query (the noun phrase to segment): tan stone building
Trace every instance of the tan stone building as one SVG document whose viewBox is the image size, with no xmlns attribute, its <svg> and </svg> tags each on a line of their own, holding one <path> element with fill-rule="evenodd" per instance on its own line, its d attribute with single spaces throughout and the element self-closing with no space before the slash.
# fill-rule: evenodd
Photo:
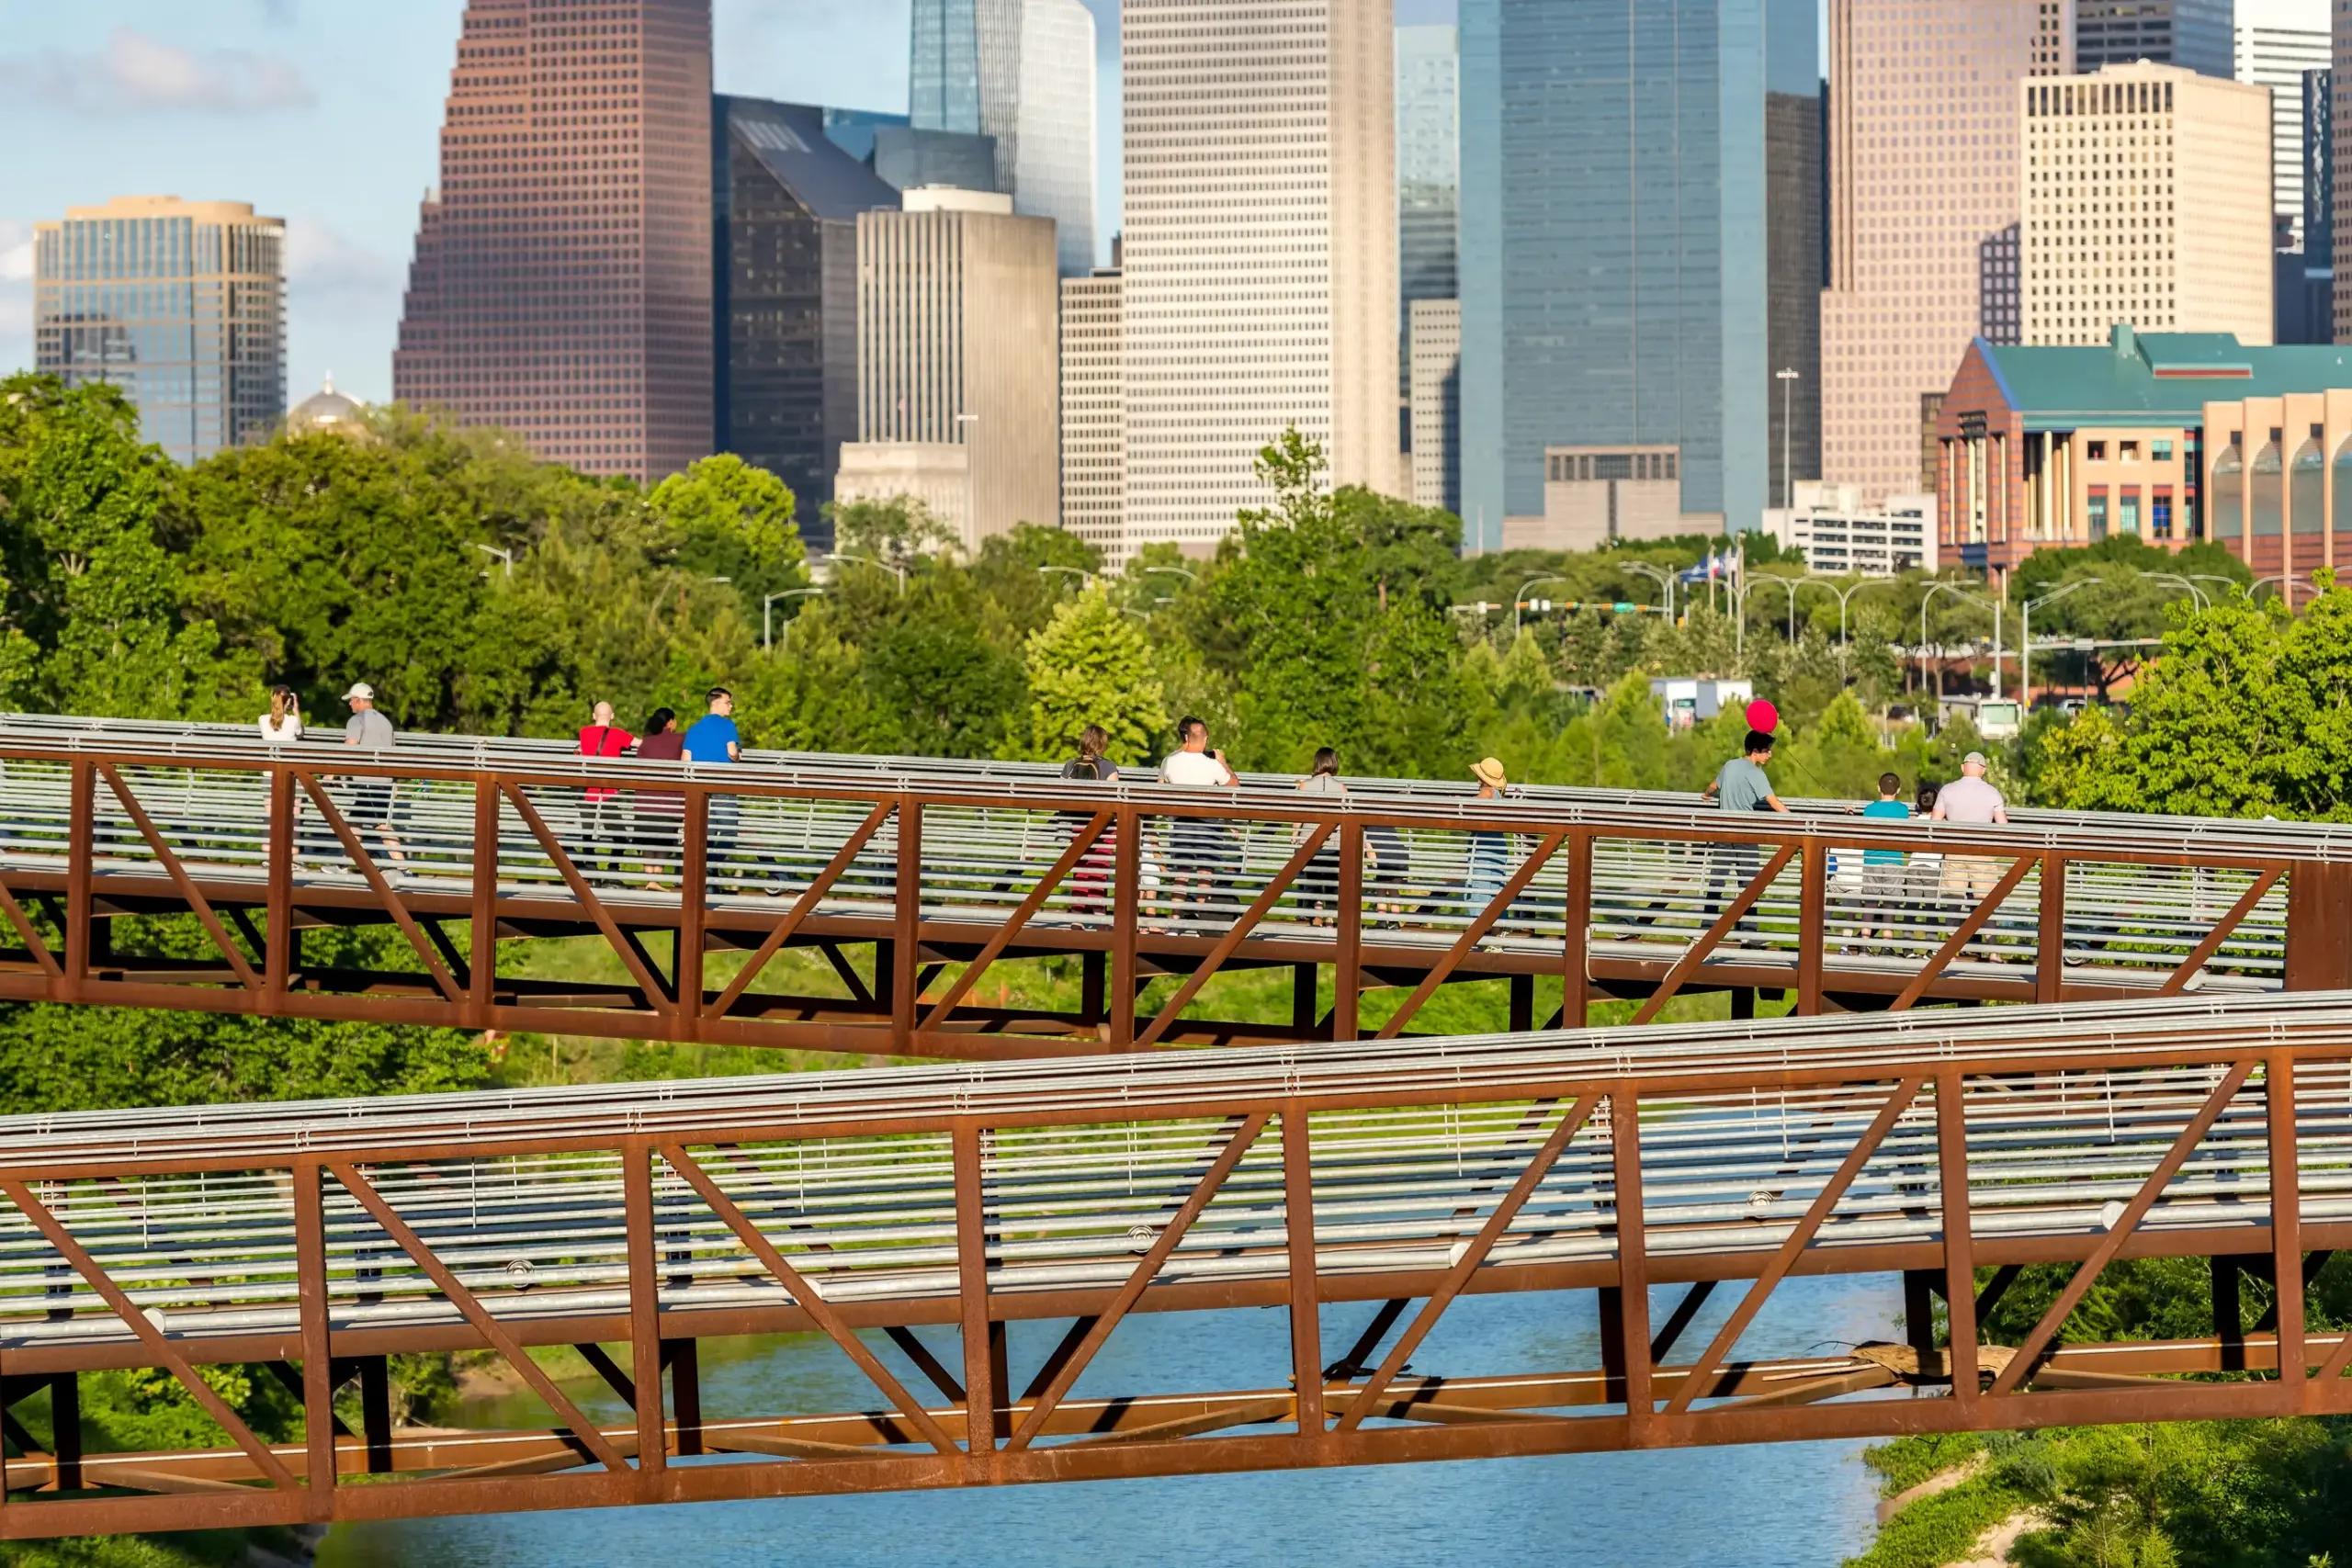
<svg viewBox="0 0 2352 1568">
<path fill-rule="evenodd" d="M 835 502 L 910 501 L 919 504 L 931 518 L 946 527 L 967 555 L 978 547 L 978 536 L 971 525 L 973 490 L 968 448 L 953 443 L 844 443 L 834 481 Z"/>
<path fill-rule="evenodd" d="M 2022 340 L 2036 346 L 2104 344 L 2116 322 L 2129 321 L 2147 332 L 2228 332 L 2248 345 L 2268 344 L 2273 335 L 2272 122 L 2268 89 L 2159 65 L 2135 62 L 2087 74 L 2021 83 L 2023 215 L 2020 251 Z"/>
<path fill-rule="evenodd" d="M 1128 550 L 1159 540 L 1204 553 L 1235 527 L 1237 512 L 1268 499 L 1253 470 L 1256 454 L 1293 424 L 1325 449 L 1331 482 L 1394 489 L 1398 482 L 1399 286 L 1392 0 L 1125 0 L 1120 18 L 1124 73 L 1125 531 Z"/>
<path fill-rule="evenodd" d="M 2072 72 L 2074 0 L 1830 0 L 1830 282 L 1822 300 L 1823 480 L 1859 487 L 1866 504 L 1933 487 L 1924 432 L 1961 356 L 1977 335 L 2016 341 L 2016 230 L 2020 219 L 2018 81 Z"/>
<path fill-rule="evenodd" d="M 1409 305 L 1409 414 L 1411 499 L 1419 505 L 1459 513 L 1461 506 L 1459 444 L 1461 389 L 1462 321 L 1459 299 L 1416 299 Z"/>
<path fill-rule="evenodd" d="M 1051 220 L 1014 216 L 1009 196 L 920 187 L 905 193 L 903 211 L 867 211 L 858 217 L 859 446 L 968 447 L 970 502 L 961 528 L 967 549 L 1023 522 L 1053 527 L 1060 523 L 1058 352 L 1059 289 L 1056 231 Z M 852 454 L 844 447 L 842 483 L 852 479 Z"/>
<path fill-rule="evenodd" d="M 1682 510 L 1682 453 L 1677 445 L 1553 447 L 1545 450 L 1545 511 L 1542 516 L 1505 518 L 1502 548 L 1585 552 L 1620 541 L 1723 533 L 1725 520 L 1722 513 L 1690 513 Z"/>
</svg>

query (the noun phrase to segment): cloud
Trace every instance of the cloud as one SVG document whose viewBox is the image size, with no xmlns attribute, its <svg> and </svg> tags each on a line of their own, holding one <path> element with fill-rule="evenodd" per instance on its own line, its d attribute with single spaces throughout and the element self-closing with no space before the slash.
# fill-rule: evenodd
<svg viewBox="0 0 2352 1568">
<path fill-rule="evenodd" d="M 288 220 L 286 271 L 289 289 L 312 297 L 378 295 L 396 285 L 398 275 L 392 265 L 380 255 L 353 243 L 323 222 L 296 216 Z"/>
<path fill-rule="evenodd" d="M 310 107 L 316 96 L 296 64 L 283 57 L 240 50 L 193 51 L 165 42 L 127 27 L 118 27 L 96 52 L 74 53 L 53 50 L 0 57 L 0 97 L 17 96 L 47 107 L 85 113 L 166 112 L 243 114 Z"/>
<path fill-rule="evenodd" d="M 294 26 L 298 20 L 297 0 L 255 0 L 264 23 L 272 27 L 282 28 Z"/>
</svg>

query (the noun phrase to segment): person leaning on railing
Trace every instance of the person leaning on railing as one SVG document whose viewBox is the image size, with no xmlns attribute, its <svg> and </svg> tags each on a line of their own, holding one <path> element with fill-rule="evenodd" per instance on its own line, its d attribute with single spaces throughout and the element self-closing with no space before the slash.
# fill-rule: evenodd
<svg viewBox="0 0 2352 1568">
<path fill-rule="evenodd" d="M 1084 915 L 1102 914 L 1115 862 L 1118 829 L 1115 817 L 1082 854 L 1071 872 L 1072 911 Z M 1118 772 L 1104 755 L 1108 743 L 1107 733 L 1098 725 L 1088 725 L 1080 733 L 1077 755 L 1062 768 L 1060 777 L 1066 781 L 1107 784 L 1117 783 Z M 1092 820 L 1090 813 L 1076 811 L 1060 813 L 1062 826 L 1073 838 Z"/>
<path fill-rule="evenodd" d="M 1340 830 L 1335 826 L 1323 847 L 1314 855 L 1297 877 L 1297 908 L 1315 926 L 1331 925 L 1338 908 L 1338 891 L 1340 874 Z M 1334 749 L 1326 746 L 1316 752 L 1311 773 L 1295 786 L 1301 793 L 1321 796 L 1345 796 L 1348 792 L 1339 777 L 1339 756 Z M 1301 822 L 1293 836 L 1294 852 L 1315 833 L 1317 823 Z"/>
<path fill-rule="evenodd" d="M 1728 815 L 1761 811 L 1788 814 L 1790 809 L 1777 795 L 1766 771 L 1776 745 L 1773 734 L 1753 729 L 1747 735 L 1743 756 L 1728 759 L 1702 793 Z M 1709 884 L 1708 921 L 1717 920 L 1729 902 L 1755 878 L 1760 867 L 1760 847 L 1755 840 L 1737 840 L 1718 846 Z M 1752 905 L 1735 928 L 1741 934 L 1758 934 L 1761 930 Z"/>
</svg>

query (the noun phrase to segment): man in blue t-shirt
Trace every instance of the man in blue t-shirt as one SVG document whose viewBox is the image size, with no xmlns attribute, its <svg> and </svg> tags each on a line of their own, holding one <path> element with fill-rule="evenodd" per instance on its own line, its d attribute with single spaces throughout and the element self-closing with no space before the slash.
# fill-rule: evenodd
<svg viewBox="0 0 2352 1568">
<path fill-rule="evenodd" d="M 686 761 L 702 763 L 737 762 L 741 760 L 740 732 L 732 718 L 733 704 L 731 694 L 723 688 L 713 688 L 707 695 L 707 712 L 687 729 L 682 751 Z"/>
</svg>

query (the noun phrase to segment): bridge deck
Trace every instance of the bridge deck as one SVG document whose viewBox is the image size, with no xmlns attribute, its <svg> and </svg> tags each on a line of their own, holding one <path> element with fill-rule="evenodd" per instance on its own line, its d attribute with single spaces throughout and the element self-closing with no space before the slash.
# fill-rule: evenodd
<svg viewBox="0 0 2352 1568">
<path fill-rule="evenodd" d="M 1020 769 L 805 757 L 728 769 L 584 761 L 543 743 L 419 739 L 380 758 L 323 745 L 267 753 L 247 733 L 8 719 L 0 721 L 0 905 L 20 944 L 0 954 L 0 996 L 912 1055 L 992 1056 L 1405 1033 L 1438 986 L 1487 980 L 1510 986 L 1513 1025 L 1533 1028 L 1537 980 L 1562 987 L 1553 1022 L 1580 1024 L 1597 995 L 1635 998 L 1645 1020 L 1682 990 L 1788 990 L 1803 1013 L 1955 1000 L 2037 1000 L 2352 986 L 2352 953 L 2326 932 L 2352 914 L 2352 837 L 2336 826 L 2024 814 L 2009 828 L 1876 824 L 1826 804 L 1745 824 L 1665 796 L 1551 791 L 1486 804 L 1441 786 L 1361 780 L 1349 796 L 1309 796 L 1272 783 L 1204 795 L 1148 785 L 1075 785 Z M 306 960 L 305 931 L 368 923 L 400 928 L 401 965 L 361 973 Z M 498 943 L 574 935 L 607 942 L 616 980 L 549 982 Z M 123 918 L 177 911 L 205 919 L 218 956 L 170 962 L 113 939 Z M 1217 975 L 1289 967 L 1295 1002 L 1283 1021 L 1223 1016 Z M 996 964 L 1057 960 L 1078 971 L 1059 1005 L 1012 1000 L 982 978 Z"/>
<path fill-rule="evenodd" d="M 119 1366 L 276 1368 L 318 1413 L 347 1378 L 380 1391 L 388 1354 L 483 1347 L 509 1355 L 548 1404 L 549 1427 L 494 1433 L 403 1432 L 376 1415 L 343 1438 L 322 1416 L 301 1442 L 266 1446 L 228 1416 L 218 1449 L 132 1456 L 85 1455 L 18 1422 L 0 1536 L 1540 1451 L 2104 1420 L 2352 1410 L 2352 1340 L 2304 1334 L 2303 1278 L 2352 1236 L 2352 994 L 1801 1021 L 1759 1032 L 1721 1025 L 949 1066 L 478 1096 L 25 1118 L 0 1122 L 0 1404 L 59 1400 L 81 1372 Z M 1976 1323 L 2018 1265 L 2073 1261 L 2080 1287 L 2120 1256 L 2209 1258 L 2232 1305 L 2210 1339 L 2159 1345 L 2058 1345 L 2075 1290 L 2015 1345 L 1980 1344 Z M 1291 1376 L 1257 1389 L 1079 1388 L 1093 1351 L 1130 1312 L 1286 1311 Z M 705 1412 L 694 1368 L 698 1341 L 789 1329 L 829 1334 L 875 1382 L 865 1411 Z M 1602 1367 L 1449 1367 L 1428 1333 L 1463 1293 L 1600 1291 Z M 1770 1363 L 1740 1359 L 1741 1342 L 1790 1273 L 1901 1274 L 1908 1342 Z M 526 1345 L 587 1346 L 635 1414 L 600 1427 L 526 1362 Z M 1013 1379 L 1004 1325 L 1066 1318 L 1072 1328 L 1031 1378 Z M 1323 1309 L 1362 1300 L 1396 1303 L 1353 1348 L 1329 1340 Z M 2171 1374 L 2284 1366 L 2320 1375 L 2192 1384 Z M 1727 1321 L 1701 1310 L 1727 1283 L 1739 1303 Z M 411 1477 L 392 1487 L 334 1484 L 368 1472 Z M 712 1470 L 691 1461 L 708 1450 L 761 1458 Z M 1945 1296 L 1951 1334 L 1939 1337 L 1929 1295 Z M 2239 1292 L 2271 1309 L 2248 1330 Z"/>
</svg>

